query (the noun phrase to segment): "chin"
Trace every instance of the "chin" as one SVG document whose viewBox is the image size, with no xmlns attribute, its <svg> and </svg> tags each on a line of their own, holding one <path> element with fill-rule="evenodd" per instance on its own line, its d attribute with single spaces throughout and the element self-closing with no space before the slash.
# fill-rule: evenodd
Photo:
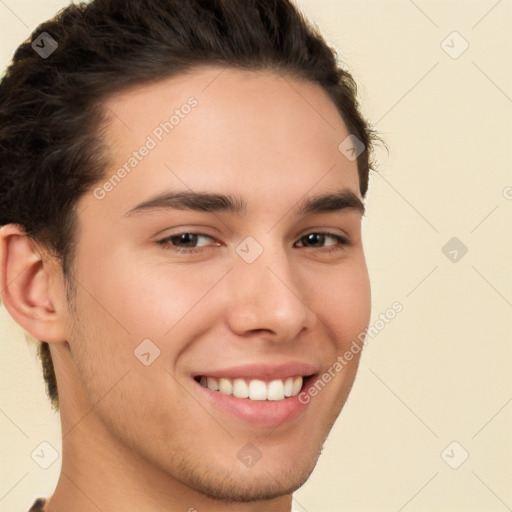
<svg viewBox="0 0 512 512">
<path fill-rule="evenodd" d="M 182 467 L 180 473 L 180 479 L 183 484 L 212 499 L 217 501 L 246 503 L 271 500 L 291 494 L 301 487 L 309 478 L 317 463 L 320 452 L 319 449 L 315 456 L 298 461 L 296 457 L 276 461 L 266 462 L 264 455 L 252 468 L 228 467 L 223 467 L 217 464 L 209 467 Z"/>
<path fill-rule="evenodd" d="M 211 498 L 219 501 L 234 502 L 246 502 L 267 501 L 291 494 L 301 487 L 308 479 L 316 464 L 316 459 L 311 466 L 300 471 L 294 468 L 293 472 L 285 473 L 277 471 L 275 475 L 263 467 L 254 474 L 255 468 L 242 472 L 234 470 L 221 481 L 205 480 L 201 482 L 196 481 L 195 487 L 199 491 Z"/>
</svg>

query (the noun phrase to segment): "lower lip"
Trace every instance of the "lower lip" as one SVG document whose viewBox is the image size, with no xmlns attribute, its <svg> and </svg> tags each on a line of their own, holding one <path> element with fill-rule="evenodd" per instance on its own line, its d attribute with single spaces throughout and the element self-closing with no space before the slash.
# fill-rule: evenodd
<svg viewBox="0 0 512 512">
<path fill-rule="evenodd" d="M 308 389 L 309 385 L 312 381 L 312 377 L 308 377 L 305 381 L 301 391 L 297 395 L 277 401 L 273 401 L 263 400 L 259 401 L 246 398 L 238 398 L 232 395 L 225 395 L 217 391 L 211 390 L 194 381 L 206 398 L 217 408 L 247 423 L 269 427 L 276 427 L 290 422 L 296 419 L 304 413 L 309 404 L 304 404 L 299 401 L 299 395 Z"/>
</svg>

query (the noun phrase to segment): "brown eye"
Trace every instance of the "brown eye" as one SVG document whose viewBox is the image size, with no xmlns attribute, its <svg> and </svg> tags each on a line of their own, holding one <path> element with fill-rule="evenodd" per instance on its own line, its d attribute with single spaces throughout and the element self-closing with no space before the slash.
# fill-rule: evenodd
<svg viewBox="0 0 512 512">
<path fill-rule="evenodd" d="M 328 251 L 345 246 L 350 245 L 349 239 L 333 233 L 313 232 L 304 236 L 299 240 L 304 246 L 314 248 L 326 248 Z M 325 242 L 333 239 L 335 243 L 330 243 L 325 246 Z M 333 249 L 330 247 L 336 247 Z"/>
<path fill-rule="evenodd" d="M 204 244 L 198 245 L 199 241 L 204 239 L 213 240 L 213 238 L 205 234 L 190 232 L 185 232 L 170 236 L 158 241 L 157 243 L 167 250 L 186 253 L 196 253 L 205 250 L 210 244 Z"/>
</svg>

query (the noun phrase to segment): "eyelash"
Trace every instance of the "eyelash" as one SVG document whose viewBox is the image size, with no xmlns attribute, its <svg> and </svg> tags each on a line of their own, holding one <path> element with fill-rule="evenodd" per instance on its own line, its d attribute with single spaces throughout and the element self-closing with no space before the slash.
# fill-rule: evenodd
<svg viewBox="0 0 512 512">
<path fill-rule="evenodd" d="M 159 245 L 165 250 L 170 250 L 176 253 L 189 254 L 195 254 L 203 252 L 209 248 L 212 246 L 208 246 L 200 248 L 190 248 L 186 249 L 174 246 L 169 243 L 172 239 L 178 238 L 184 235 L 191 235 L 213 239 L 213 237 L 202 233 L 188 231 L 172 235 L 156 242 Z M 313 234 L 320 235 L 333 238 L 338 242 L 338 246 L 327 248 L 319 248 L 325 253 L 332 253 L 343 249 L 352 244 L 348 238 L 334 233 L 321 231 L 313 231 L 302 236 L 299 241 Z"/>
</svg>

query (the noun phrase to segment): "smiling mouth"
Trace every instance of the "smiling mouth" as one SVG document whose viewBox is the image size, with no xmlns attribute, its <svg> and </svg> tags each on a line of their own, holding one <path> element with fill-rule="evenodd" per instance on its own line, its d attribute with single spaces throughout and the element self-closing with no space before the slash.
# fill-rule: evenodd
<svg viewBox="0 0 512 512">
<path fill-rule="evenodd" d="M 296 396 L 302 390 L 305 380 L 310 376 L 298 376 L 266 381 L 258 379 L 233 378 L 216 378 L 204 376 L 198 376 L 194 379 L 202 386 L 223 395 L 255 401 L 279 401 Z"/>
</svg>

